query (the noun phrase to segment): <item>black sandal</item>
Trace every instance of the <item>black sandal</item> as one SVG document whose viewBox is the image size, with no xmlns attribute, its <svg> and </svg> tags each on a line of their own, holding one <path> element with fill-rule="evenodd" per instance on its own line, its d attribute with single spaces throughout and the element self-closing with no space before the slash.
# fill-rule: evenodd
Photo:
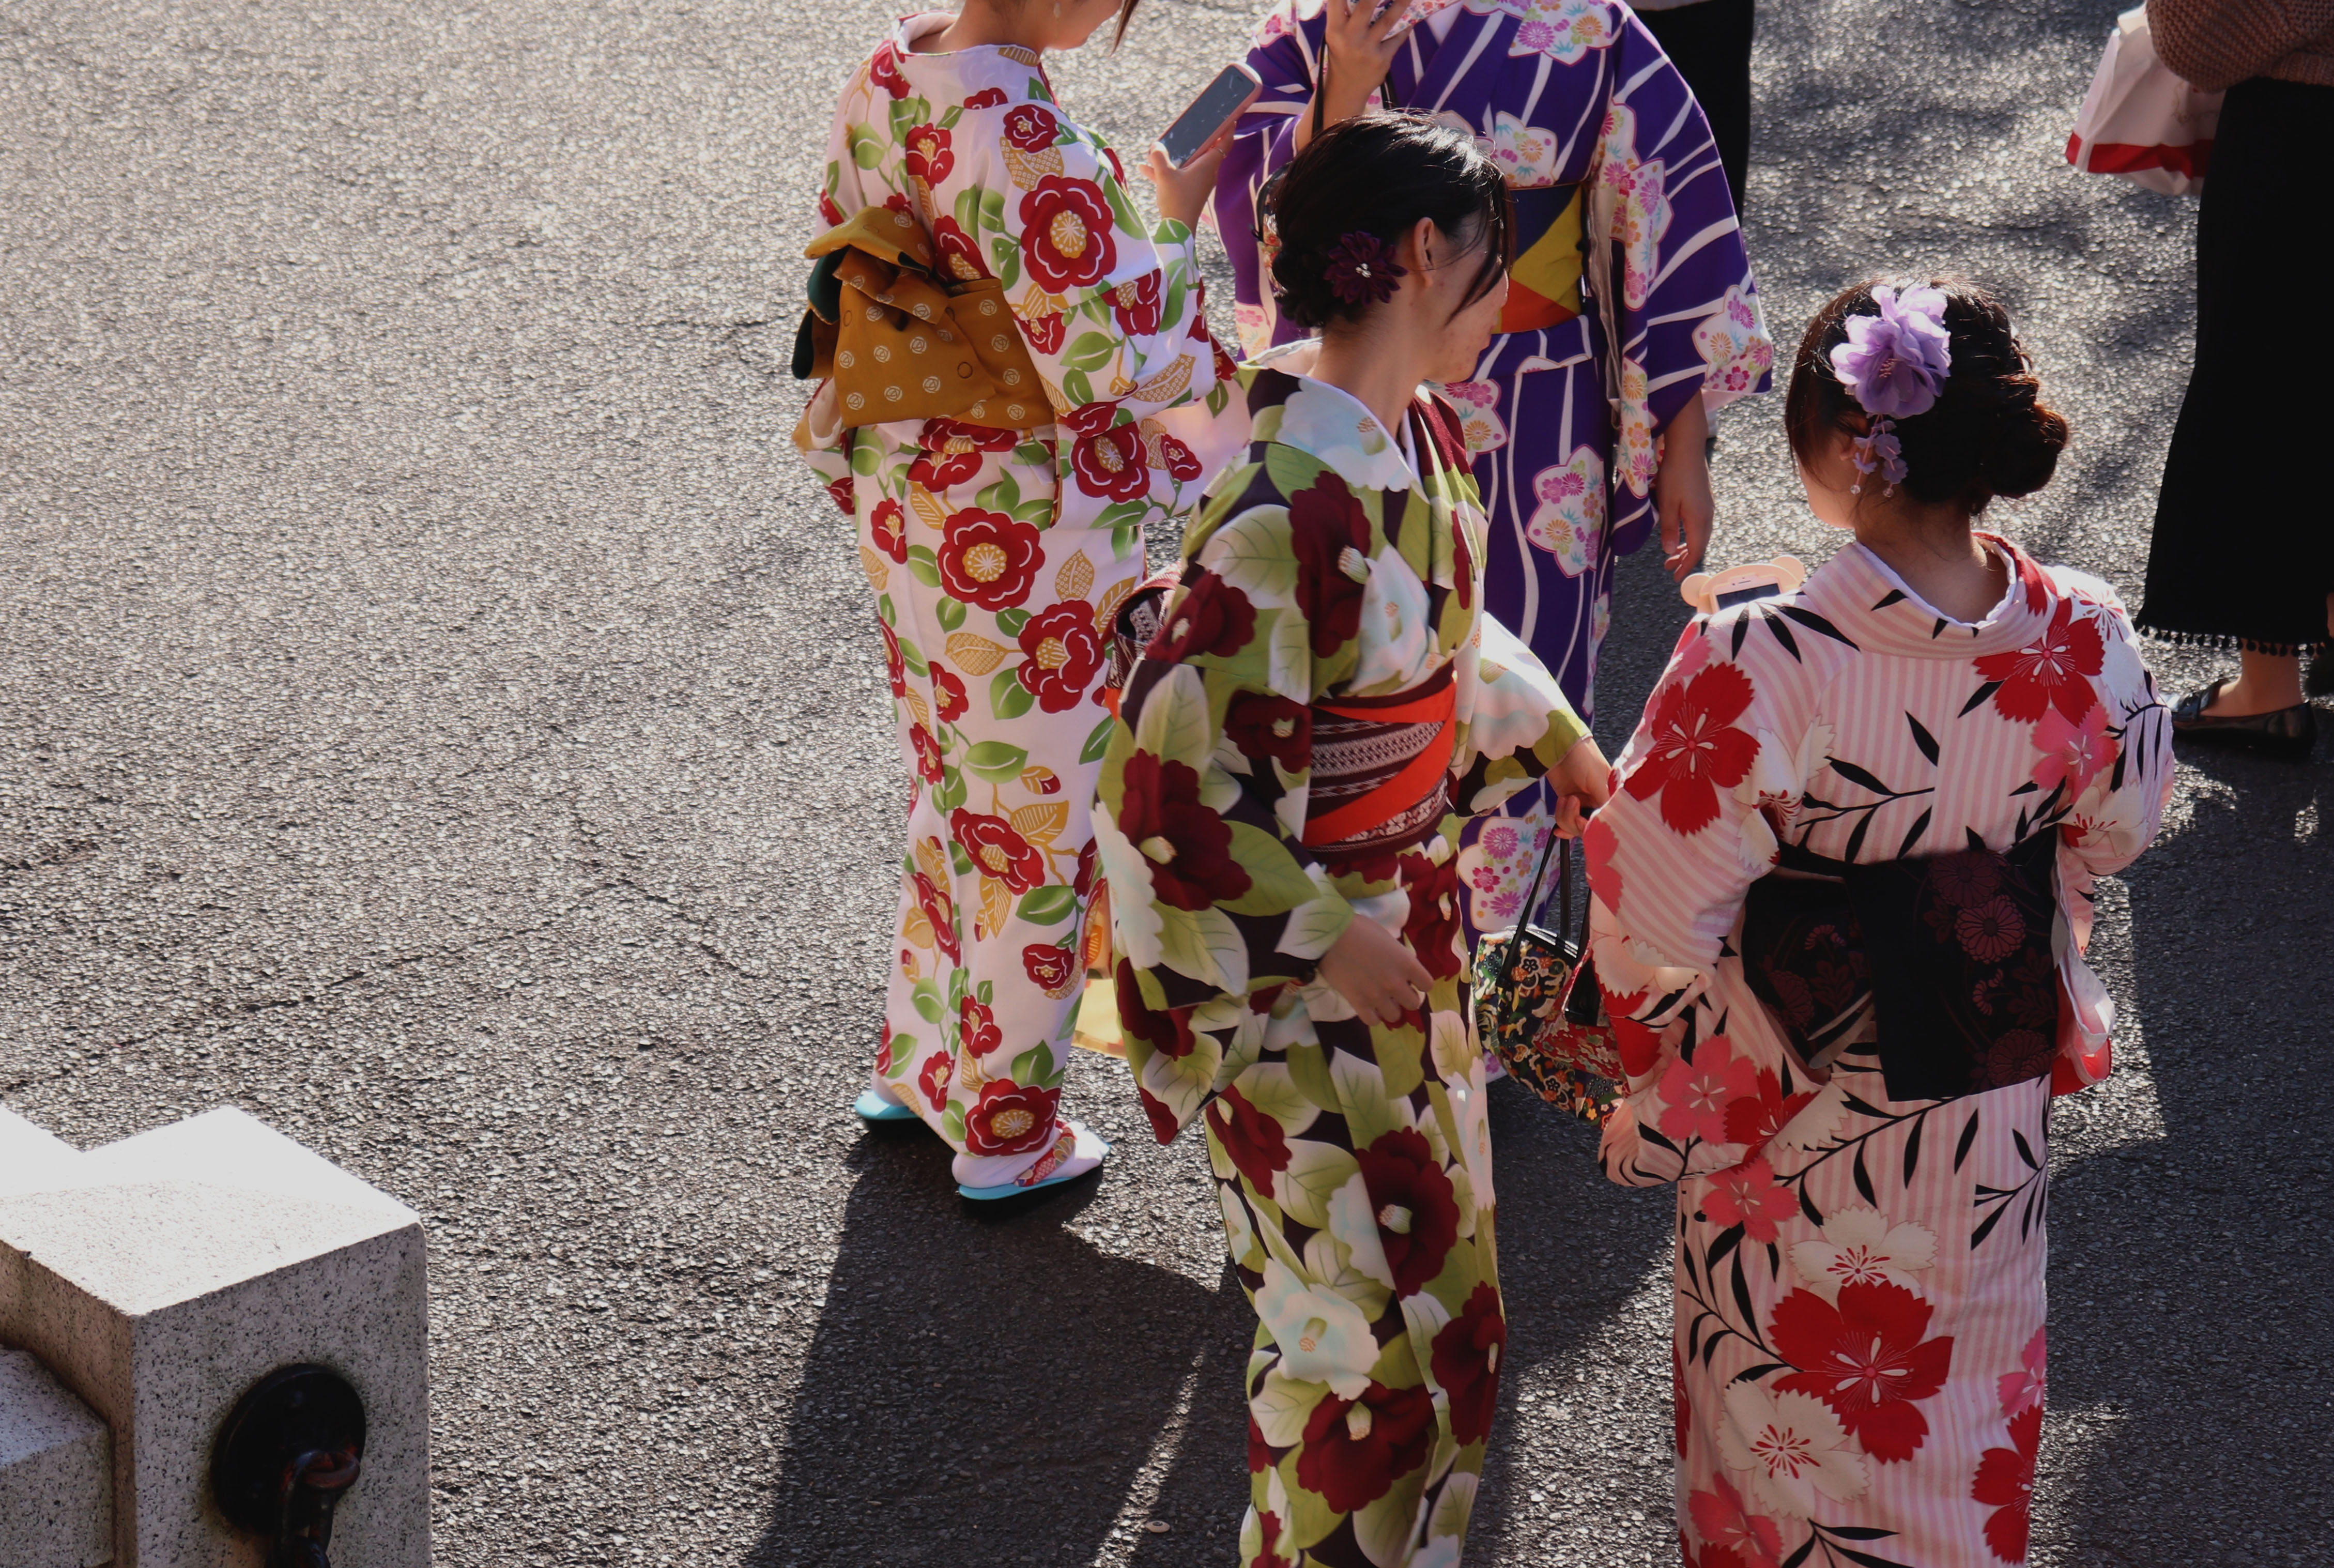
<svg viewBox="0 0 2334 1568">
<path fill-rule="evenodd" d="M 2315 708 L 2308 702 L 2260 714 L 2233 717 L 2209 715 L 2206 711 L 2229 680 L 2224 677 L 2190 693 L 2173 710 L 2172 726 L 2178 737 L 2241 748 L 2289 760 L 2305 760 L 2312 754 L 2317 736 Z"/>
</svg>

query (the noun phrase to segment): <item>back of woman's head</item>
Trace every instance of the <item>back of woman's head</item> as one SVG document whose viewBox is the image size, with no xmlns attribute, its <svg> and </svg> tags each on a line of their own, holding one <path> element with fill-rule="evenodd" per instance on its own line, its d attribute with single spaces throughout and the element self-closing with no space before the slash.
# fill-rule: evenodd
<svg viewBox="0 0 2334 1568">
<path fill-rule="evenodd" d="M 1319 328 L 1333 322 L 1358 320 L 1388 289 L 1356 286 L 1355 258 L 1375 242 L 1389 263 L 1399 250 L 1402 236 L 1429 217 L 1459 255 L 1480 254 L 1480 261 L 1461 308 L 1488 294 L 1512 259 L 1512 208 L 1503 175 L 1471 136 L 1419 113 L 1365 114 L 1324 129 L 1267 187 L 1262 205 L 1269 232 L 1259 239 L 1271 251 L 1273 287 L 1281 313 L 1303 326 Z"/>
<path fill-rule="evenodd" d="M 1923 504 L 1957 503 L 1974 516 L 1997 495 L 2018 498 L 2047 485 L 2070 433 L 2064 418 L 2039 401 L 2039 381 L 2001 303 L 1988 293 L 1963 280 L 1945 278 L 1894 284 L 1899 296 L 1926 289 L 1942 294 L 1949 364 L 1932 406 L 1892 418 L 1905 473 L 1900 486 Z M 1830 432 L 1865 435 L 1872 418 L 1834 365 L 1833 351 L 1850 341 L 1849 321 L 1883 314 L 1874 292 L 1884 281 L 1871 280 L 1845 290 L 1818 312 L 1801 341 L 1787 396 L 1785 418 L 1792 451 L 1803 467 L 1812 467 Z"/>
</svg>

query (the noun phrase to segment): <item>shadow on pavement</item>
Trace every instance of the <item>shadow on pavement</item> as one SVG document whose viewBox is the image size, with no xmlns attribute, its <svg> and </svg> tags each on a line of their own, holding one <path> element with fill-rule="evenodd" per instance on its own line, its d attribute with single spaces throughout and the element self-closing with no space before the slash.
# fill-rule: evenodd
<svg viewBox="0 0 2334 1568">
<path fill-rule="evenodd" d="M 2326 1347 L 2334 1343 L 2334 1275 L 2326 1249 L 2334 1142 L 2323 1113 L 2327 1048 L 2334 1038 L 2324 896 L 2334 877 L 2334 850 L 2319 822 L 2334 799 L 2326 760 L 2301 766 L 2183 747 L 2190 819 L 2135 867 L 2128 880 L 2136 998 L 2165 1135 L 2077 1162 L 2052 1186 L 2053 1252 L 2067 1253 L 2079 1235 L 2088 1263 L 2052 1266 L 2050 1398 L 2056 1424 L 2075 1435 L 2074 1474 L 2060 1478 L 2064 1560 L 2156 1565 L 2321 1563 L 2334 1490 L 2327 1412 L 2334 1395 Z M 2281 1497 L 2274 1512 L 2232 1502 L 2232 1490 Z"/>
<path fill-rule="evenodd" d="M 774 1487 L 772 1521 L 746 1560 L 779 1568 L 887 1564 L 1089 1564 L 1104 1551 L 1157 1448 L 1175 1449 L 1177 1476 L 1153 1513 L 1182 1532 L 1159 1538 L 1176 1562 L 1222 1561 L 1237 1527 L 1245 1442 L 1237 1381 L 1249 1322 L 1237 1288 L 1212 1293 L 1173 1271 L 1101 1253 L 1065 1227 L 1098 1191 L 1087 1181 L 1046 1202 L 991 1217 L 955 1197 L 945 1148 L 912 1127 L 908 1137 L 869 1138 L 852 1158 L 859 1171 Z M 1222 1532 L 1206 1553 L 1210 1524 Z"/>
</svg>

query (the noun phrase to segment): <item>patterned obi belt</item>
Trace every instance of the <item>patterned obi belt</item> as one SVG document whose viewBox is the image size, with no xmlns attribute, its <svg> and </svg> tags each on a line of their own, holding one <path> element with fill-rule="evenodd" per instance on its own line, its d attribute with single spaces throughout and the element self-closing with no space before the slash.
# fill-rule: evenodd
<svg viewBox="0 0 2334 1568">
<path fill-rule="evenodd" d="M 1515 259 L 1509 269 L 1509 291 L 1497 328 L 1500 334 L 1538 331 L 1557 326 L 1579 315 L 1584 306 L 1580 284 L 1583 265 L 1583 202 L 1578 186 L 1552 186 L 1510 190 L 1516 224 Z"/>
<path fill-rule="evenodd" d="M 2050 1073 L 2055 1059 L 2062 1000 L 2054 956 L 2056 829 L 2025 839 L 2004 854 L 1981 847 L 1947 855 L 1865 864 L 1826 859 L 1790 844 L 1783 847 L 1779 868 L 1752 885 L 1746 903 L 1741 948 L 1746 979 L 1805 1062 L 1825 1060 L 1871 1021 L 1887 1092 L 1895 1100 L 1941 1099 L 2021 1083 Z"/>
<path fill-rule="evenodd" d="M 1307 817 L 1301 841 L 1326 856 L 1384 853 L 1414 847 L 1433 832 L 1449 808 L 1451 765 L 1455 748 L 1453 666 L 1448 664 L 1411 690 L 1382 697 L 1318 701 L 1311 705 L 1311 763 Z"/>
</svg>

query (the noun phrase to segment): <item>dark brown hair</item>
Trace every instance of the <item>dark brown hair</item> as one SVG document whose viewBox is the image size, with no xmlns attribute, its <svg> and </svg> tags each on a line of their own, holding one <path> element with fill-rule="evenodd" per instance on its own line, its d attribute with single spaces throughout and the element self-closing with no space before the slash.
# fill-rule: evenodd
<svg viewBox="0 0 2334 1568">
<path fill-rule="evenodd" d="M 1480 245 L 1482 257 L 1460 309 L 1488 295 L 1512 260 L 1513 207 L 1500 168 L 1481 151 L 1473 136 L 1416 113 L 1363 114 L 1325 128 L 1267 185 L 1260 205 L 1272 228 L 1268 248 L 1277 244 L 1270 270 L 1280 313 L 1306 328 L 1358 319 L 1368 307 L 1341 300 L 1329 285 L 1330 254 L 1345 235 L 1362 229 L 1393 244 L 1424 216 L 1464 253 Z"/>
<path fill-rule="evenodd" d="M 1118 12 L 1112 46 L 1114 52 L 1121 45 L 1141 0 L 1124 0 Z"/>
<path fill-rule="evenodd" d="M 1926 285 L 1942 291 L 1947 299 L 1943 322 L 1950 335 L 1950 372 L 1934 405 L 1924 413 L 1894 421 L 1907 476 L 1901 486 L 1923 504 L 1956 503 L 1975 516 L 1996 496 L 2019 497 L 2048 484 L 2070 434 L 2065 418 L 2039 401 L 2039 381 L 2001 303 L 1991 293 L 1962 279 L 1897 282 L 1897 292 Z M 1816 314 L 1801 341 L 1788 390 L 1784 418 L 1792 451 L 1802 466 L 1810 466 L 1827 432 L 1864 433 L 1866 416 L 1830 366 L 1831 349 L 1847 341 L 1847 318 L 1878 313 L 1871 291 L 1887 280 L 1873 279 L 1842 291 Z"/>
</svg>

